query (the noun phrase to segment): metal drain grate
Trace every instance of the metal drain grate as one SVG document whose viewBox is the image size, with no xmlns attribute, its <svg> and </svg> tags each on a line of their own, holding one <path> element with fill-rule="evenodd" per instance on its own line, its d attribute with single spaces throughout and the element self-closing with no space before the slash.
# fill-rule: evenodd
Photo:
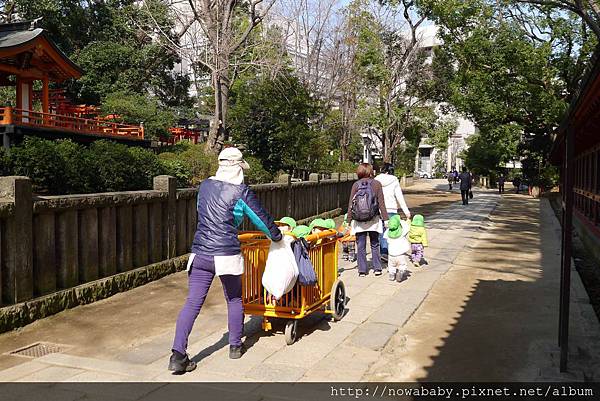
<svg viewBox="0 0 600 401">
<path fill-rule="evenodd" d="M 37 342 L 39 343 L 32 344 L 10 352 L 7 354 L 11 355 L 20 356 L 31 358 L 38 358 L 50 354 L 55 353 L 59 353 L 65 350 L 67 347 L 57 344 L 41 342 Z"/>
</svg>

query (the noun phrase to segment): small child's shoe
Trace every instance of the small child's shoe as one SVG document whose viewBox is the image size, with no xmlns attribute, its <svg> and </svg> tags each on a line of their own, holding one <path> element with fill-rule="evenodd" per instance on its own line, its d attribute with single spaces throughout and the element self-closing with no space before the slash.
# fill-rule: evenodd
<svg viewBox="0 0 600 401">
<path fill-rule="evenodd" d="M 388 274 L 389 278 L 389 281 L 395 281 L 396 279 L 396 274 L 392 273 L 390 273 Z"/>
<path fill-rule="evenodd" d="M 401 282 L 403 281 L 405 276 L 405 272 L 403 271 L 398 271 L 397 273 L 396 271 L 395 277 L 394 277 L 396 281 Z"/>
</svg>

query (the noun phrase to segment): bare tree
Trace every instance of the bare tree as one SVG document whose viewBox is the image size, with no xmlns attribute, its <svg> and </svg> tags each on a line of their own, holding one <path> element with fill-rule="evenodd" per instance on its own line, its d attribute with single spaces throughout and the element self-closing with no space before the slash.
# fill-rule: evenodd
<svg viewBox="0 0 600 401">
<path fill-rule="evenodd" d="M 594 33 L 600 41 L 600 3 L 596 0 L 514 0 L 515 3 L 526 4 L 543 7 L 549 7 L 571 12 L 579 16 Z"/>
<path fill-rule="evenodd" d="M 297 75 L 312 94 L 321 101 L 325 111 L 321 120 L 313 122 L 332 132 L 336 132 L 342 160 L 348 160 L 348 148 L 351 136 L 356 132 L 355 122 L 356 116 L 356 94 L 358 90 L 354 68 L 353 70 L 355 46 L 350 40 L 346 16 L 343 8 L 346 2 L 339 0 L 279 0 L 266 23 L 280 27 L 283 33 L 288 55 Z M 339 109 L 339 113 L 331 112 L 333 109 Z"/>
<path fill-rule="evenodd" d="M 413 0 L 402 0 L 389 4 L 368 1 L 358 4 L 353 15 L 357 40 L 362 41 L 359 57 L 360 72 L 366 88 L 371 89 L 363 94 L 361 113 L 363 125 L 382 146 L 384 162 L 391 163 L 396 149 L 404 142 L 407 130 L 420 126 L 424 129 L 431 125 L 431 121 L 436 119 L 433 108 L 426 95 L 420 88 L 424 87 L 423 83 L 428 77 L 425 51 L 422 43 L 423 37 L 422 25 L 426 18 L 425 14 L 419 16 Z"/>
<path fill-rule="evenodd" d="M 203 75 L 209 75 L 214 95 L 214 115 L 206 144 L 207 150 L 215 153 L 220 151 L 226 138 L 225 126 L 228 108 L 229 92 L 239 68 L 237 62 L 251 33 L 263 20 L 276 0 L 170 0 L 169 10 L 176 19 L 178 28 L 175 34 L 176 40 L 172 40 L 173 32 L 155 32 L 166 38 L 172 50 L 176 51 L 189 63 L 197 78 Z M 147 0 L 142 0 L 145 5 Z M 201 89 L 198 84 L 197 89 Z"/>
</svg>

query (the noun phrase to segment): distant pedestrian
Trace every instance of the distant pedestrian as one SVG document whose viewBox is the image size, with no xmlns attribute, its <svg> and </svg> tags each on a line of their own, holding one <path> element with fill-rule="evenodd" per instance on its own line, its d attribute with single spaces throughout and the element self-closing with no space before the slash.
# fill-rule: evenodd
<svg viewBox="0 0 600 401">
<path fill-rule="evenodd" d="M 460 186 L 462 202 L 463 205 L 468 205 L 469 199 L 469 193 L 472 187 L 472 175 L 468 172 L 466 167 L 462 167 L 462 172 L 459 176 L 460 182 Z"/>
<path fill-rule="evenodd" d="M 454 182 L 457 183 L 459 182 L 459 174 L 457 170 L 455 169 L 453 172 L 454 178 Z"/>
<path fill-rule="evenodd" d="M 503 174 L 501 174 L 498 179 L 498 189 L 500 194 L 503 194 L 505 190 L 504 188 L 505 186 L 505 181 L 506 179 Z"/>
<path fill-rule="evenodd" d="M 178 316 L 171 357 L 169 362 L 168 369 L 177 373 L 189 372 L 196 368 L 196 363 L 188 358 L 187 352 L 188 339 L 195 321 L 203 305 L 215 275 L 219 276 L 227 303 L 229 341 L 230 347 L 228 356 L 232 359 L 239 359 L 245 351 L 241 340 L 243 329 L 244 314 L 242 304 L 242 285 L 241 278 L 244 268 L 244 261 L 238 238 L 238 229 L 244 214 L 273 241 L 281 241 L 282 234 L 270 215 L 264 210 L 254 192 L 243 183 L 244 177 L 243 171 L 250 166 L 243 160 L 241 152 L 236 148 L 226 148 L 218 155 L 219 165 L 216 175 L 203 181 L 198 190 L 197 206 L 198 222 L 188 262 L 188 297 Z"/>
<path fill-rule="evenodd" d="M 451 171 L 447 173 L 447 178 L 450 192 L 452 190 L 452 186 L 454 179 L 454 175 Z"/>
<path fill-rule="evenodd" d="M 381 173 L 374 178 L 381 183 L 386 209 L 389 217 L 391 217 L 398 214 L 398 208 L 401 208 L 407 219 L 410 219 L 411 215 L 404 198 L 398 178 L 394 174 L 394 170 L 392 165 L 386 162 Z M 384 260 L 387 260 L 388 252 L 387 240 L 381 234 L 379 237 L 380 242 L 381 256 Z"/>
<path fill-rule="evenodd" d="M 516 189 L 516 193 L 518 194 L 520 190 L 521 183 L 521 179 L 519 177 L 515 177 L 513 180 L 513 185 Z"/>
<path fill-rule="evenodd" d="M 357 245 L 358 271 L 360 276 L 366 276 L 368 272 L 366 249 L 367 235 L 369 238 L 371 249 L 373 268 L 376 276 L 382 275 L 382 268 L 380 256 L 379 241 L 379 234 L 383 233 L 384 222 L 387 222 L 388 216 L 381 183 L 373 178 L 373 167 L 368 163 L 361 163 L 357 169 L 357 174 L 359 178 L 352 187 L 348 207 L 348 217 L 351 221 L 351 230 L 356 235 Z"/>
</svg>

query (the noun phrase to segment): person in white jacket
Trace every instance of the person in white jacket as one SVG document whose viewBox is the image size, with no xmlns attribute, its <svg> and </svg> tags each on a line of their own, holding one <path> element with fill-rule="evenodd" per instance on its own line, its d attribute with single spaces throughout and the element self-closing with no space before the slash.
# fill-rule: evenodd
<svg viewBox="0 0 600 401">
<path fill-rule="evenodd" d="M 400 207 L 407 219 L 410 219 L 411 215 L 403 195 L 398 178 L 394 174 L 394 170 L 391 164 L 385 163 L 381 173 L 374 178 L 381 183 L 387 212 L 390 217 L 398 214 L 398 210 Z M 380 245 L 381 255 L 384 260 L 387 260 L 388 256 L 388 245 L 386 239 L 380 234 Z"/>
</svg>

